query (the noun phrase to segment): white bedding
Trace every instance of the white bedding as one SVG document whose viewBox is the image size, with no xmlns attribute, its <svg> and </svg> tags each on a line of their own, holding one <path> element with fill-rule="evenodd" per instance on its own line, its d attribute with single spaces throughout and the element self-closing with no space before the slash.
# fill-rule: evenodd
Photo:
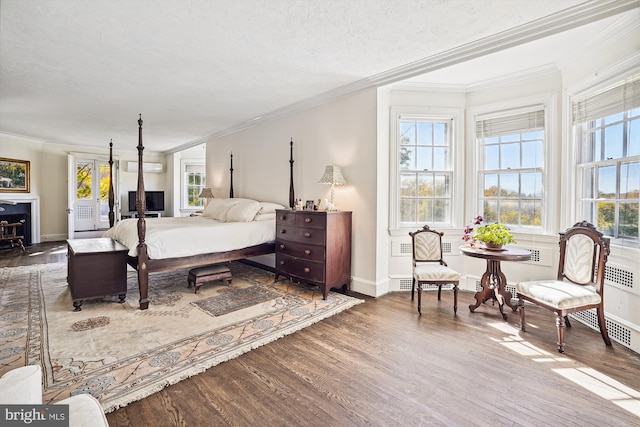
<svg viewBox="0 0 640 427">
<path fill-rule="evenodd" d="M 239 249 L 275 241 L 275 218 L 271 220 L 243 222 L 221 222 L 205 216 L 198 217 L 179 217 L 145 218 L 146 226 L 146 234 L 145 241 L 150 259 L 161 259 L 179 257 L 186 257 L 200 254 L 222 252 Z M 137 230 L 137 219 L 126 219 L 121 221 L 105 233 L 103 237 L 110 237 L 129 248 L 129 256 L 137 256 L 138 235 Z"/>
</svg>

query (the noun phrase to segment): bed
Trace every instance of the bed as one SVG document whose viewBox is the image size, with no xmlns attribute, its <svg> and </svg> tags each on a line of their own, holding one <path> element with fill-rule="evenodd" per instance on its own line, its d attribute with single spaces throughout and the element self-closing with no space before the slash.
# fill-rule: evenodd
<svg viewBox="0 0 640 427">
<path fill-rule="evenodd" d="M 138 177 L 136 206 L 138 218 L 123 220 L 111 227 L 103 236 L 113 238 L 128 248 L 127 263 L 137 270 L 140 297 L 139 304 L 141 311 L 149 308 L 148 290 L 150 273 L 220 263 L 273 253 L 275 249 L 275 209 L 282 209 L 283 205 L 248 199 L 234 198 L 233 183 L 233 159 L 231 155 L 231 185 L 228 199 L 211 199 L 201 217 L 163 218 L 145 218 L 145 201 L 143 167 L 142 120 L 140 115 L 139 121 L 138 162 Z M 289 205 L 293 208 L 295 201 L 293 182 L 293 140 L 290 144 L 290 176 Z M 110 220 L 113 213 L 113 185 L 109 186 L 109 198 Z M 112 163 L 112 155 L 110 149 L 110 166 Z"/>
</svg>

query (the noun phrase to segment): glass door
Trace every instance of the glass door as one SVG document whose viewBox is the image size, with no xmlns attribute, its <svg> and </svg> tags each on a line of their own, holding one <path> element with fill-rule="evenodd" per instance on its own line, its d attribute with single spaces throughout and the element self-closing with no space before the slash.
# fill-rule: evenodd
<svg viewBox="0 0 640 427">
<path fill-rule="evenodd" d="M 109 228 L 109 205 L 108 201 L 109 181 L 109 166 L 108 161 L 89 159 L 76 159 L 74 163 L 74 171 L 75 181 L 73 214 L 74 218 L 74 231 L 89 231 Z M 116 167 L 114 170 L 113 182 L 117 182 L 115 174 Z"/>
</svg>

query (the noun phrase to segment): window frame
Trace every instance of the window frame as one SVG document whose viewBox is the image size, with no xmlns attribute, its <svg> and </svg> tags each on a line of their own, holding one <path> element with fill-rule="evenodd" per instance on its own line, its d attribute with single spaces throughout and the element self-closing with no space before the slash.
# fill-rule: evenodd
<svg viewBox="0 0 640 427">
<path fill-rule="evenodd" d="M 204 160 L 196 159 L 186 159 L 181 161 L 181 177 L 180 200 L 180 212 L 193 212 L 204 209 L 204 203 L 200 206 L 188 206 L 188 193 L 187 168 L 191 166 L 201 166 L 203 170 L 204 176 L 204 182 L 201 187 L 206 187 L 206 163 Z"/>
<path fill-rule="evenodd" d="M 464 114 L 464 110 L 453 108 L 407 107 L 392 107 L 390 114 L 390 167 L 389 229 L 391 235 L 402 235 L 409 229 L 415 229 L 418 224 L 425 225 L 419 222 L 405 223 L 400 222 L 400 175 L 402 171 L 399 164 L 400 140 L 399 135 L 401 119 L 413 119 L 429 121 L 450 121 L 449 151 L 447 156 L 448 166 L 447 171 L 450 175 L 450 192 L 449 222 L 428 223 L 439 230 L 456 228 L 461 226 L 463 219 L 461 211 L 464 204 L 464 155 L 462 134 L 459 130 L 462 126 Z"/>
<path fill-rule="evenodd" d="M 552 92 L 538 95 L 474 107 L 468 110 L 466 126 L 467 130 L 467 155 L 469 162 L 473 167 L 469 169 L 466 179 L 467 188 L 474 189 L 466 194 L 466 215 L 467 221 L 483 213 L 482 199 L 479 195 L 483 187 L 479 177 L 484 170 L 484 155 L 476 135 L 476 125 L 478 121 L 494 117 L 499 117 L 540 110 L 544 110 L 543 149 L 542 158 L 543 160 L 542 168 L 541 226 L 510 226 L 512 232 L 524 235 L 535 235 L 539 234 L 548 235 L 556 233 L 558 208 L 554 210 L 553 206 L 558 206 L 554 201 L 553 191 L 549 191 L 547 183 L 558 182 L 556 169 L 559 163 L 557 159 L 560 155 L 558 144 L 553 144 L 553 137 L 556 133 L 556 96 Z M 517 171 L 523 171 L 528 168 L 521 168 Z M 519 198 L 513 200 L 527 200 Z M 557 151 L 554 156 L 554 147 Z"/>
</svg>

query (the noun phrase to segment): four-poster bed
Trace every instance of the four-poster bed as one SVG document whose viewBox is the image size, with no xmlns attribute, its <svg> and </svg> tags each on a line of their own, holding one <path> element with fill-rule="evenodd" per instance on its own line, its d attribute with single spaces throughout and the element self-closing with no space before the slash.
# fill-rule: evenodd
<svg viewBox="0 0 640 427">
<path fill-rule="evenodd" d="M 214 214 L 209 218 L 190 217 L 186 218 L 157 218 L 145 219 L 145 194 L 143 168 L 142 120 L 140 115 L 139 121 L 138 164 L 138 177 L 136 197 L 137 220 L 129 219 L 121 221 L 105 233 L 105 237 L 110 237 L 125 245 L 129 250 L 127 257 L 127 263 L 137 270 L 140 298 L 139 302 L 141 310 L 148 309 L 149 273 L 214 264 L 243 259 L 275 252 L 275 209 L 282 206 L 272 203 L 233 198 L 233 158 L 231 154 L 231 181 L 230 197 L 226 202 L 220 199 L 212 199 L 209 205 L 227 203 L 231 208 L 227 208 L 230 215 L 234 208 L 238 218 L 229 223 L 224 218 L 217 218 L 215 212 L 216 206 L 211 206 L 205 209 L 204 216 L 210 211 Z M 290 173 L 293 173 L 293 152 L 291 147 Z M 293 196 L 293 180 L 290 179 L 290 196 Z M 183 231 L 178 231 L 179 222 L 185 224 Z M 264 220 L 257 219 L 265 209 Z M 182 239 L 176 239 L 176 233 L 182 233 Z M 198 249 L 203 253 L 189 253 Z M 256 220 L 249 219 L 253 213 Z M 110 185 L 110 198 L 113 189 Z M 249 209 L 258 209 L 254 213 Z M 135 237 L 134 222 L 137 233 Z M 200 227 L 207 226 L 206 231 Z"/>
</svg>

